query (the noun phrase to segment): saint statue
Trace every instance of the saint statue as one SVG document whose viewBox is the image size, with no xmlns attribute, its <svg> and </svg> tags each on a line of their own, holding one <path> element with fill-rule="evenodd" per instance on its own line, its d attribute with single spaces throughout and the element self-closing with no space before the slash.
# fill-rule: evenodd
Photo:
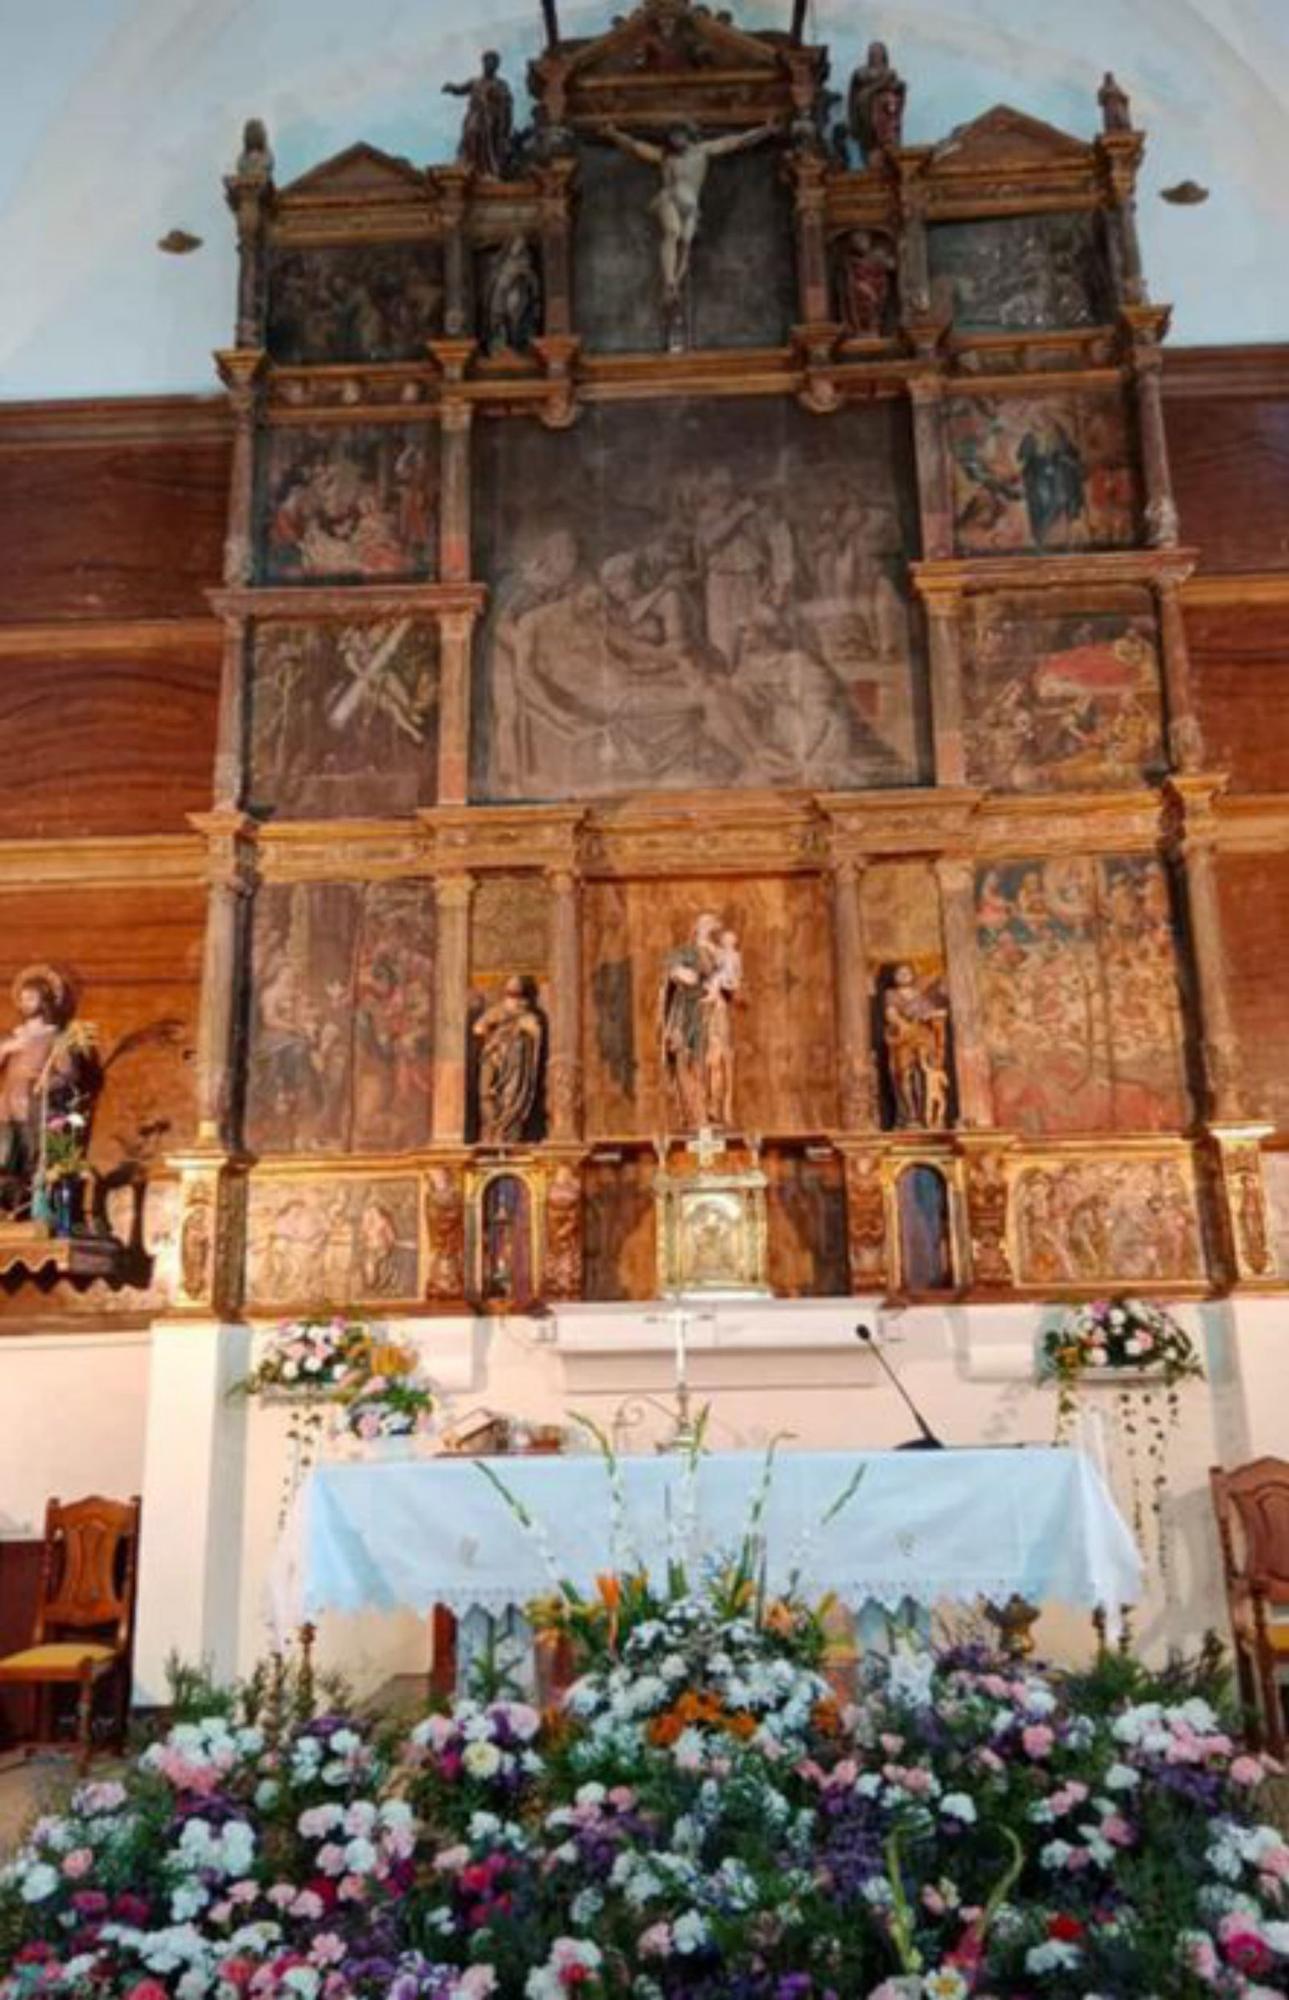
<svg viewBox="0 0 1289 2000">
<path fill-rule="evenodd" d="M 71 1060 L 62 1045 L 61 1033 L 68 995 L 63 978 L 48 965 L 32 965 L 18 974 L 11 992 L 19 1016 L 15 1027 L 0 1043 L 0 1207 L 14 1215 L 27 1213 L 42 1163 L 45 1124 L 50 1108 L 72 1087 Z"/>
<path fill-rule="evenodd" d="M 879 338 L 887 331 L 896 267 L 896 258 L 889 239 L 879 233 L 867 230 L 855 230 L 848 233 L 839 248 L 837 271 L 840 309 L 848 332 L 862 338 Z"/>
<path fill-rule="evenodd" d="M 660 1032 L 662 1067 L 685 1130 L 733 1126 L 734 1119 L 735 1051 L 732 1010 L 742 986 L 742 958 L 736 933 L 712 912 L 704 912 L 695 922 L 691 941 L 668 954 L 660 992 Z"/>
<path fill-rule="evenodd" d="M 854 72 L 850 85 L 848 106 L 850 127 L 866 167 L 902 145 L 902 124 L 907 86 L 890 64 L 886 44 L 874 41 L 869 46 L 864 64 Z"/>
<path fill-rule="evenodd" d="M 528 975 L 514 975 L 507 980 L 501 1000 L 479 1015 L 471 1030 L 479 1045 L 478 1085 L 480 1141 L 486 1144 L 516 1144 L 539 1137 L 540 1099 L 545 1057 L 545 1020 L 539 1007 L 535 982 Z"/>
<path fill-rule="evenodd" d="M 517 235 L 511 238 L 497 254 L 488 278 L 483 327 L 486 350 L 490 355 L 508 350 L 517 353 L 526 350 L 540 325 L 541 287 L 531 248 L 525 238 Z"/>
<path fill-rule="evenodd" d="M 744 132 L 703 140 L 693 126 L 674 127 L 661 145 L 640 140 L 610 124 L 604 135 L 624 152 L 660 170 L 661 185 L 650 206 L 659 230 L 659 256 L 664 302 L 669 315 L 676 313 L 689 272 L 691 253 L 701 220 L 701 199 L 711 159 L 751 149 L 773 135 L 778 128 L 771 122 Z"/>
<path fill-rule="evenodd" d="M 462 83 L 444 83 L 443 93 L 468 99 L 458 147 L 458 162 L 481 175 L 496 179 L 504 177 L 510 158 L 513 129 L 513 98 L 511 90 L 500 74 L 500 55 L 495 51 L 486 51 L 482 57 L 480 75 Z"/>
<path fill-rule="evenodd" d="M 935 1130 L 947 1127 L 949 1110 L 949 1081 L 947 1063 L 948 1006 L 937 976 L 920 980 L 911 965 L 900 964 L 895 969 L 883 1003 L 883 1034 L 896 1127 Z"/>
</svg>

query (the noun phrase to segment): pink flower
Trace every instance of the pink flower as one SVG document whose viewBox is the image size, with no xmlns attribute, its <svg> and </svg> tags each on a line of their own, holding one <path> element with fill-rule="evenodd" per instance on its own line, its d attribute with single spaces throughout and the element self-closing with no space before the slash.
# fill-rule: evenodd
<svg viewBox="0 0 1289 2000">
<path fill-rule="evenodd" d="M 1234 1784 L 1245 1786 L 1255 1786 L 1261 1783 L 1265 1775 L 1262 1761 L 1257 1757 L 1246 1754 L 1236 1757 L 1230 1766 L 1229 1777 Z"/>
<path fill-rule="evenodd" d="M 463 1971 L 455 1989 L 460 2000 L 485 2000 L 497 1990 L 497 1976 L 492 1966 L 485 1964 L 476 1964 Z"/>
<path fill-rule="evenodd" d="M 326 1842 L 318 1851 L 316 1858 L 316 1865 L 323 1874 L 329 1876 L 338 1876 L 343 1874 L 346 1864 L 344 1848 L 335 1842 Z"/>
<path fill-rule="evenodd" d="M 310 1948 L 309 1956 L 316 1965 L 337 1964 L 345 1956 L 345 1946 L 342 1939 L 333 1932 L 324 1932 L 315 1937 Z"/>
<path fill-rule="evenodd" d="M 1027 1755 L 1032 1759 L 1039 1760 L 1049 1755 L 1055 1743 L 1054 1731 L 1044 1723 L 1028 1724 L 1022 1731 L 1022 1744 Z"/>
<path fill-rule="evenodd" d="M 61 1866 L 63 1875 L 71 1880 L 80 1879 L 90 1872 L 94 1862 L 93 1852 L 90 1848 L 83 1847 L 72 1850 L 64 1856 Z"/>
<path fill-rule="evenodd" d="M 660 1958 L 669 1956 L 672 1951 L 672 1935 L 670 1925 L 665 1922 L 657 1922 L 650 1926 L 642 1933 L 637 1941 L 637 1950 L 642 1958 Z"/>
<path fill-rule="evenodd" d="M 1101 1831 L 1104 1838 L 1113 1844 L 1122 1847 L 1132 1846 L 1135 1839 L 1134 1830 L 1128 1821 L 1119 1814 L 1111 1814 L 1102 1823 Z"/>
<path fill-rule="evenodd" d="M 168 2000 L 166 1990 L 160 1981 L 146 1977 L 128 1990 L 124 2000 Z"/>
<path fill-rule="evenodd" d="M 1234 1915 L 1223 1920 L 1220 1926 L 1222 1947 L 1227 1961 L 1243 1973 L 1256 1977 L 1268 1970 L 1272 1962 L 1272 1954 L 1263 1939 L 1253 1930 L 1240 1927 L 1247 1921 Z"/>
</svg>

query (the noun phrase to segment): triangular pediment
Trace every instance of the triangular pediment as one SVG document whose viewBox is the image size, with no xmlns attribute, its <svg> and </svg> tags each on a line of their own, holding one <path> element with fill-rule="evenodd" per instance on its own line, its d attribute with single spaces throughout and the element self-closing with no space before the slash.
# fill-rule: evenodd
<svg viewBox="0 0 1289 2000">
<path fill-rule="evenodd" d="M 358 142 L 309 170 L 281 191 L 285 196 L 399 193 L 424 188 L 424 174 L 404 158 L 388 154 L 365 142 Z"/>
<path fill-rule="evenodd" d="M 570 49 L 569 74 L 583 80 L 593 77 L 623 77 L 714 70 L 763 70 L 771 74 L 779 66 L 774 43 L 719 19 L 705 7 L 688 5 L 684 0 L 645 0 L 643 4 L 617 22 L 607 33 Z"/>
<path fill-rule="evenodd" d="M 933 172 L 937 168 L 991 168 L 1005 163 L 1013 168 L 1069 164 L 1086 159 L 1090 150 L 1087 143 L 1008 105 L 997 105 L 971 122 L 958 127 L 933 150 L 931 165 Z"/>
</svg>

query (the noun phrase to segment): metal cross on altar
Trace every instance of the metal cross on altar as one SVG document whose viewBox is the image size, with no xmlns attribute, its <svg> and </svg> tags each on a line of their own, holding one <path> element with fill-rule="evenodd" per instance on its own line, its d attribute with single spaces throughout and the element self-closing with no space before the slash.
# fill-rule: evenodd
<svg viewBox="0 0 1289 2000">
<path fill-rule="evenodd" d="M 723 1157 L 727 1149 L 726 1141 L 723 1135 L 710 1126 L 702 1126 L 685 1148 L 696 1160 L 701 1171 L 707 1172 L 715 1162 Z"/>
</svg>

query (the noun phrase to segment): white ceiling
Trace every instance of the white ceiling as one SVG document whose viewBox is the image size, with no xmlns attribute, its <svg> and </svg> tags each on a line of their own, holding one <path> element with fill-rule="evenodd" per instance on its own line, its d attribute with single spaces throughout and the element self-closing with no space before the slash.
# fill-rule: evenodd
<svg viewBox="0 0 1289 2000">
<path fill-rule="evenodd" d="M 187 391 L 211 386 L 210 350 L 231 338 L 234 286 L 231 227 L 220 189 L 246 115 L 267 118 L 283 182 L 360 137 L 422 163 L 451 156 L 460 106 L 440 94 L 441 82 L 469 74 L 484 43 L 498 45 L 516 87 L 540 41 L 538 0 L 475 0 L 469 11 L 441 0 L 43 0 L 0 0 L 4 77 L 0 107 L 0 398 Z M 910 87 L 905 139 L 926 142 L 1001 100 L 1083 135 L 1097 129 L 1096 89 L 1105 66 L 1116 70 L 1151 138 L 1141 200 L 1143 241 L 1152 295 L 1175 303 L 1174 338 L 1190 343 L 1289 340 L 1289 0 L 878 0 L 813 0 L 811 34 L 832 46 L 834 81 L 842 84 L 866 40 L 884 35 Z M 565 33 L 597 33 L 627 0 L 559 0 Z M 747 26 L 786 24 L 791 0 L 733 0 Z M 1212 189 L 1205 206 L 1179 209 L 1160 202 L 1158 189 L 1187 177 Z M 154 245 L 173 226 L 203 237 L 203 248 L 187 258 L 162 255 Z"/>
</svg>

